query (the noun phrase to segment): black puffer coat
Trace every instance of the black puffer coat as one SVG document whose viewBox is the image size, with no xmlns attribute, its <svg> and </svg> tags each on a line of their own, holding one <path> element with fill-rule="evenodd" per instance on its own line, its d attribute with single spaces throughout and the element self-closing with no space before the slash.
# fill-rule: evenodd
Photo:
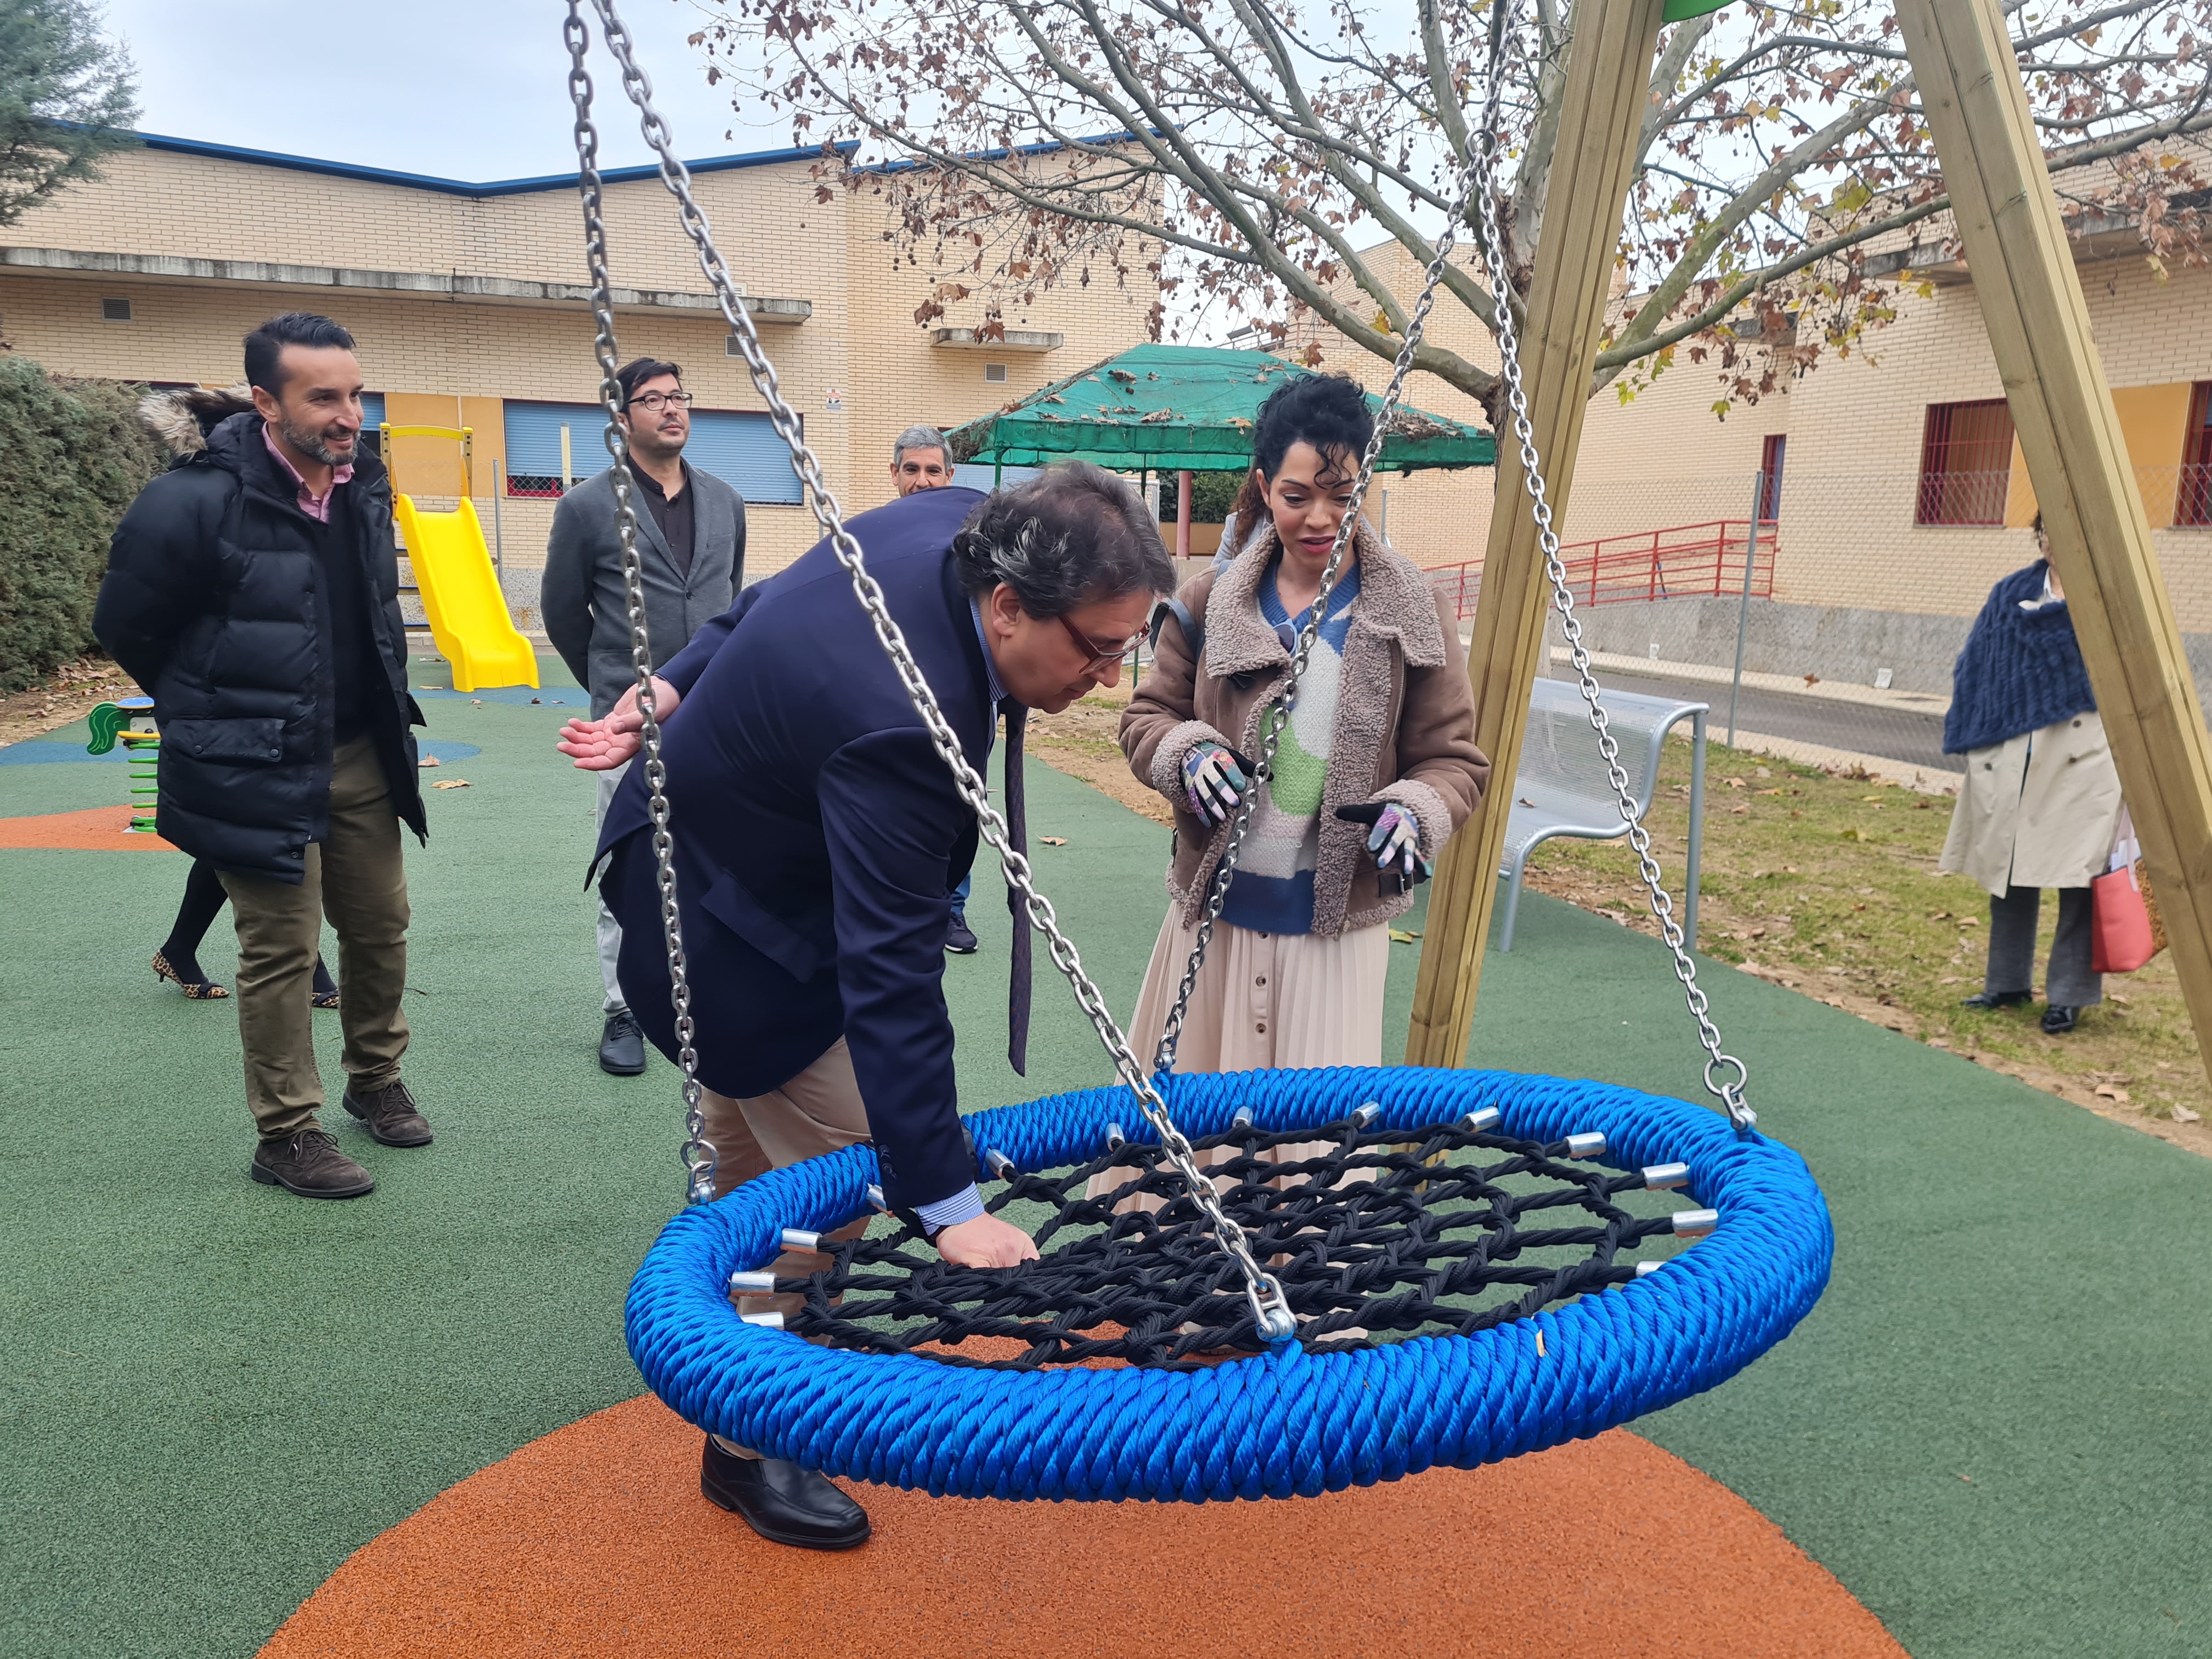
<svg viewBox="0 0 2212 1659">
<path fill-rule="evenodd" d="M 326 836 L 333 745 L 333 643 L 315 525 L 297 506 L 295 483 L 266 450 L 259 416 L 235 394 L 199 392 L 148 405 L 147 418 L 182 452 L 170 471 L 143 489 L 118 527 L 95 611 L 94 633 L 115 659 L 154 699 L 161 733 L 158 826 L 163 838 L 220 869 L 302 880 L 305 846 Z M 368 696 L 369 731 L 389 783 L 395 813 L 422 837 L 427 833 L 411 726 L 425 723 L 405 684 L 406 642 L 398 603 L 389 478 L 377 459 L 363 453 L 340 501 L 353 520 L 347 542 L 363 560 L 371 637 L 390 695 Z"/>
</svg>

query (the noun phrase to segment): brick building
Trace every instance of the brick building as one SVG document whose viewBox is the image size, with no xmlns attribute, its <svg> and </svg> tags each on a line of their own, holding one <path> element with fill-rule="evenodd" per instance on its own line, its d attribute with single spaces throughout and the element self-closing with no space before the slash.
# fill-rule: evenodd
<svg viewBox="0 0 2212 1659">
<path fill-rule="evenodd" d="M 1716 368 L 1685 356 L 1626 404 L 1608 388 L 1589 408 L 1564 534 L 1571 544 L 1603 539 L 1624 561 L 1656 533 L 1729 524 L 1728 537 L 1743 538 L 1756 503 L 1765 520 L 1747 667 L 1870 684 L 1885 668 L 1896 688 L 1948 692 L 1950 664 L 1991 583 L 2033 557 L 2027 527 L 2036 509 L 1966 267 L 1932 240 L 1876 256 L 1875 269 L 1921 275 L 1928 290 L 1904 297 L 1893 323 L 1759 401 L 1718 415 Z M 2076 242 L 2077 264 L 2164 573 L 2200 684 L 2212 688 L 2212 270 L 2175 267 L 2161 276 L 2147 264 L 2132 225 L 2117 221 Z M 1726 664 L 1733 653 L 1742 563 L 1735 551 L 1700 599 L 1599 604 L 1588 612 L 1595 643 L 1641 657 L 1655 644 L 1670 659 Z M 1425 566 L 1477 558 L 1492 501 L 1490 474 L 1429 474 L 1389 482 L 1392 540 Z M 1449 303 L 1437 307 L 1439 338 L 1488 367 L 1496 355 L 1470 313 Z M 1474 403 L 1425 375 L 1409 392 L 1423 406 L 1468 419 Z M 1329 337 L 1325 364 L 1380 383 L 1384 367 Z M 1395 289 L 1411 297 L 1421 274 L 1413 258 L 1396 249 L 1382 257 Z M 1701 529 L 1669 544 L 1693 547 L 1710 534 Z"/>
<path fill-rule="evenodd" d="M 497 523 L 508 600 L 520 626 L 534 628 L 538 577 L 559 482 L 563 427 L 574 481 L 605 468 L 579 200 L 573 174 L 475 184 L 149 136 L 104 164 L 106 180 L 71 189 L 0 234 L 0 331 L 13 349 L 64 374 L 161 383 L 230 385 L 240 379 L 240 337 L 276 311 L 307 308 L 335 316 L 357 336 L 374 420 L 472 428 L 472 493 L 486 526 Z M 784 150 L 692 162 L 696 192 L 773 362 L 843 507 L 859 511 L 888 500 L 890 444 L 917 420 L 948 428 L 1140 340 L 1152 290 L 1053 289 L 1003 320 L 1005 338 L 980 342 L 981 301 L 945 301 L 946 314 L 918 326 L 914 313 L 937 292 L 940 274 L 895 260 L 879 198 L 836 188 L 818 197 L 814 151 Z M 605 196 L 621 353 L 678 361 L 697 402 L 692 460 L 725 477 L 749 501 L 749 578 L 779 569 L 817 539 L 817 530 L 656 173 L 641 168 L 610 171 Z M 402 487 L 429 505 L 447 505 L 463 488 L 457 445 L 410 438 L 392 456 Z"/>
</svg>

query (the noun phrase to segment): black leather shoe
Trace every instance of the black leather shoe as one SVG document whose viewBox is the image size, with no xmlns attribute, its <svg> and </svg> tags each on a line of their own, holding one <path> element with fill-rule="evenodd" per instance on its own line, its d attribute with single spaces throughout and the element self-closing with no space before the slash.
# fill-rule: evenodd
<svg viewBox="0 0 2212 1659">
<path fill-rule="evenodd" d="M 855 1547 L 869 1540 L 872 1528 L 863 1509 L 823 1476 L 781 1460 L 741 1457 L 726 1451 L 709 1435 L 705 1440 L 701 1475 L 702 1492 L 710 1502 L 740 1516 L 757 1534 L 772 1542 L 831 1552 Z"/>
<path fill-rule="evenodd" d="M 2073 1006 L 2051 1005 L 2046 1007 L 2040 1022 L 2041 1030 L 2049 1035 L 2060 1035 L 2075 1030 L 2078 1023 L 2079 1010 Z"/>
<path fill-rule="evenodd" d="M 962 913 L 956 911 L 951 915 L 945 945 L 945 951 L 951 954 L 968 955 L 975 953 L 979 948 L 977 938 L 969 927 Z"/>
<path fill-rule="evenodd" d="M 2032 992 L 2025 990 L 2003 992 L 1983 992 L 1963 999 L 1960 1006 L 1976 1010 L 1992 1011 L 2024 1005 L 2032 1000 Z"/>
<path fill-rule="evenodd" d="M 641 1028 L 631 1013 L 626 1008 L 607 1016 L 599 1051 L 599 1062 L 602 1071 L 615 1076 L 636 1076 L 646 1070 L 645 1044 Z"/>
</svg>

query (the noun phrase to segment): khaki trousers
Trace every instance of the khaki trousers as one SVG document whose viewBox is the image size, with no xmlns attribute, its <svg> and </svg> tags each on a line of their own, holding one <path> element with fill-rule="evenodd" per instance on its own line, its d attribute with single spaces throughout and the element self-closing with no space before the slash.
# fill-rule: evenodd
<svg viewBox="0 0 2212 1659">
<path fill-rule="evenodd" d="M 339 745 L 334 754 L 326 839 L 305 848 L 304 878 L 297 885 L 258 874 L 223 872 L 220 876 L 232 902 L 240 951 L 236 988 L 248 1107 L 264 1139 L 278 1139 L 320 1126 L 317 1113 L 326 1099 L 315 1060 L 310 991 L 325 915 L 338 935 L 343 1068 L 356 1090 L 368 1093 L 397 1080 L 410 1035 L 404 1012 L 406 932 L 410 920 L 398 819 L 372 738 L 363 737 Z"/>
<path fill-rule="evenodd" d="M 842 1036 L 823 1055 L 784 1085 L 761 1097 L 738 1099 L 702 1088 L 704 1137 L 717 1151 L 714 1195 L 719 1197 L 763 1173 L 869 1139 L 871 1133 L 847 1044 Z"/>
<path fill-rule="evenodd" d="M 846 1042 L 842 1036 L 819 1059 L 781 1087 L 759 1097 L 733 1098 L 702 1087 L 703 1137 L 717 1152 L 714 1192 L 717 1198 L 763 1173 L 870 1139 L 867 1120 Z M 828 1269 L 830 1259 L 823 1252 L 786 1250 L 769 1267 L 779 1276 L 804 1277 Z M 791 1318 L 804 1298 L 792 1295 L 732 1297 L 741 1313 L 778 1311 Z M 864 1236 L 868 1224 L 866 1217 L 825 1236 L 839 1242 Z M 748 1458 L 759 1455 L 716 1435 L 715 1441 L 726 1450 Z"/>
</svg>

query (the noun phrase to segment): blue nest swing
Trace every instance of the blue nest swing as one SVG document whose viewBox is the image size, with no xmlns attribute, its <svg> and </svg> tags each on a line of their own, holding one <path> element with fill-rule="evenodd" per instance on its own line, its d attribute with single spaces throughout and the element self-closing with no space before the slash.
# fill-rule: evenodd
<svg viewBox="0 0 2212 1659">
<path fill-rule="evenodd" d="M 939 1358 L 825 1349 L 790 1330 L 746 1323 L 729 1299 L 732 1273 L 765 1269 L 786 1246 L 786 1231 L 819 1235 L 870 1212 L 875 1158 L 862 1146 L 771 1173 L 670 1221 L 635 1278 L 626 1307 L 629 1346 L 651 1389 L 689 1421 L 733 1442 L 833 1474 L 969 1498 L 1206 1501 L 1307 1495 L 1396 1479 L 1437 1464 L 1465 1468 L 1590 1436 L 1718 1384 L 1784 1337 L 1819 1297 L 1829 1273 L 1833 1234 L 1819 1191 L 1796 1154 L 1692 1103 L 1589 1082 L 1489 1072 L 1347 1068 L 1176 1077 L 1170 1097 L 1176 1120 L 1195 1139 L 1230 1134 L 1241 1109 L 1260 1130 L 1318 1132 L 1373 1102 L 1373 1137 L 1420 1144 L 1438 1127 L 1495 1110 L 1495 1135 L 1569 1152 L 1570 1137 L 1602 1136 L 1605 1162 L 1630 1170 L 1687 1164 L 1676 1179 L 1718 1219 L 1696 1246 L 1664 1262 L 1601 1263 L 1625 1282 L 1468 1335 L 1437 1334 L 1334 1352 L 1323 1342 L 1278 1341 L 1256 1356 L 1203 1368 L 1007 1369 L 950 1365 Z M 1096 1088 L 978 1114 L 966 1120 L 978 1146 L 1005 1155 L 977 1176 L 1087 1164 L 1101 1157 L 1127 1093 Z"/>
<path fill-rule="evenodd" d="M 705 272 L 824 531 L 1014 889 L 1104 1041 L 1127 1088 L 1086 1090 L 969 1116 L 978 1181 L 999 1183 L 989 1207 L 1041 1203 L 1040 1261 L 991 1271 L 941 1262 L 908 1225 L 827 1246 L 820 1237 L 882 1207 L 873 1151 L 860 1146 L 755 1178 L 709 1205 L 713 1157 L 702 1140 L 679 919 L 667 906 L 668 945 L 690 1107 L 690 1206 L 667 1224 L 632 1282 L 625 1318 L 629 1349 L 651 1389 L 689 1421 L 728 1441 L 833 1474 L 968 1498 L 1207 1501 L 1307 1495 L 1396 1479 L 1438 1464 L 1466 1468 L 1592 1435 L 1717 1384 L 1782 1339 L 1820 1296 L 1833 1253 L 1828 1214 L 1802 1159 L 1753 1129 L 1740 1063 L 1723 1053 L 1622 773 L 1615 787 L 1726 1115 L 1621 1087 L 1507 1073 L 1351 1068 L 1170 1076 L 1180 1003 L 1148 1082 L 964 760 L 838 513 L 691 193 L 611 0 L 592 0 Z M 581 0 L 570 0 L 567 28 L 604 400 L 612 415 L 620 398 Z M 1506 283 L 1487 173 L 1494 137 L 1467 162 L 1376 427 L 1386 430 L 1460 222 L 1471 204 L 1484 216 L 1491 281 Z M 616 470 L 654 822 L 666 823 L 630 505 Z M 1255 783 L 1267 775 L 1318 623 L 1310 621 L 1269 712 Z M 1556 597 L 1602 752 L 1613 753 L 1572 605 L 1555 576 Z M 1499 349 L 1522 451 L 1534 456 L 1510 312 L 1500 312 Z M 1311 615 L 1323 616 L 1376 457 L 1370 445 Z M 1223 852 L 1194 956 L 1201 957 L 1250 816 L 1247 804 Z M 1494 135 L 1508 4 L 1492 13 L 1488 132 Z M 799 1279 L 772 1272 L 784 1251 L 823 1248 L 832 1267 Z M 1540 471 L 1523 469 L 1547 556 L 1557 563 Z M 738 1291 L 797 1298 L 797 1314 L 740 1312 Z M 655 836 L 664 893 L 674 893 L 668 835 Z M 1702 1207 L 1672 1211 L 1644 1194 L 1674 1191 Z M 1639 1255 L 1649 1242 L 1686 1239 L 1692 1249 Z M 607 440 L 619 463 L 627 444 L 617 421 Z"/>
</svg>

